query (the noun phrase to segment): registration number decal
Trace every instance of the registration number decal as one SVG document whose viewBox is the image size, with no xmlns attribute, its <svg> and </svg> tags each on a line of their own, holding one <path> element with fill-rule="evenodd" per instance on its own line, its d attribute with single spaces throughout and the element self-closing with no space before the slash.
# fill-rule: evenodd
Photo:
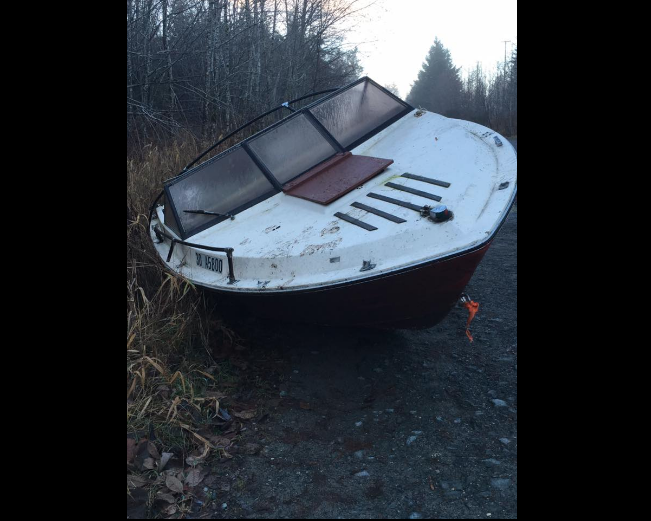
<svg viewBox="0 0 651 521">
<path fill-rule="evenodd" d="M 217 273 L 221 274 L 223 273 L 224 263 L 222 259 L 214 258 L 200 253 L 196 253 L 196 263 L 198 267 Z"/>
</svg>

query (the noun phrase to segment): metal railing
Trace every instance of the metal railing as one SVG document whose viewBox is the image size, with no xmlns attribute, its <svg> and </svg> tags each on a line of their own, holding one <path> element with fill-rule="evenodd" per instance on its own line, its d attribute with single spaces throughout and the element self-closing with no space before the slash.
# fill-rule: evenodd
<svg viewBox="0 0 651 521">
<path fill-rule="evenodd" d="M 237 281 L 235 277 L 234 266 L 234 248 L 223 248 L 194 244 L 179 240 L 166 233 L 158 224 L 152 228 L 160 243 L 165 242 L 165 239 L 171 241 L 171 244 L 167 259 L 167 263 L 171 263 L 176 246 L 179 245 L 195 249 L 218 253 L 223 253 L 227 255 L 229 272 L 229 285 L 234 285 Z"/>
</svg>

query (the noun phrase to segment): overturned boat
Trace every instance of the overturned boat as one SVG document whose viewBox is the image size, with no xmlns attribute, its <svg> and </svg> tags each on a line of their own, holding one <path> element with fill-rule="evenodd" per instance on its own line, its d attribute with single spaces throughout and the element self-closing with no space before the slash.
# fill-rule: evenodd
<svg viewBox="0 0 651 521">
<path fill-rule="evenodd" d="M 156 249 L 170 270 L 217 294 L 225 309 L 276 320 L 333 325 L 355 325 L 388 328 L 426 328 L 440 323 L 457 303 L 507 217 L 517 196 L 517 153 L 508 141 L 485 127 L 415 109 L 368 78 L 328 94 L 300 111 L 287 102 L 281 107 L 292 115 L 200 165 L 206 154 L 164 187 L 164 192 L 152 208 L 151 233 Z"/>
</svg>

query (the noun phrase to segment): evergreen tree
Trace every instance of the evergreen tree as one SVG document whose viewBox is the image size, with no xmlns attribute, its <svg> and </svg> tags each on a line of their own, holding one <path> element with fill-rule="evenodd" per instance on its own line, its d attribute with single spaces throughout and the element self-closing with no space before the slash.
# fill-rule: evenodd
<svg viewBox="0 0 651 521">
<path fill-rule="evenodd" d="M 469 75 L 465 83 L 465 89 L 463 95 L 461 119 L 465 119 L 486 126 L 490 125 L 490 118 L 488 101 L 489 91 L 489 83 L 482 66 L 479 62 L 475 68 Z"/>
<path fill-rule="evenodd" d="M 408 99 L 411 104 L 448 117 L 460 117 L 463 94 L 463 83 L 459 69 L 453 63 L 451 52 L 443 45 L 441 41 L 437 38 L 425 62 L 417 80 L 413 87 Z"/>
</svg>

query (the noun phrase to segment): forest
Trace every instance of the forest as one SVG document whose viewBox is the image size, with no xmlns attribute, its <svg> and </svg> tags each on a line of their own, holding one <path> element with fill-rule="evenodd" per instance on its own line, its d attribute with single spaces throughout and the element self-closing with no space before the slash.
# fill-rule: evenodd
<svg viewBox="0 0 651 521">
<path fill-rule="evenodd" d="M 251 119 L 284 101 L 297 98 L 307 93 L 345 85 L 362 75 L 357 49 L 347 47 L 344 42 L 345 22 L 366 6 L 369 1 L 352 0 L 127 0 L 127 152 L 188 130 L 195 138 L 209 140 Z"/>
<path fill-rule="evenodd" d="M 516 47 L 511 57 L 506 59 L 496 70 L 489 73 L 480 63 L 464 77 L 459 67 L 455 66 L 451 52 L 437 39 L 428 56 L 408 98 L 412 105 L 422 107 L 445 116 L 472 121 L 501 132 L 508 136 L 516 136 L 518 129 L 518 50 Z"/>
<path fill-rule="evenodd" d="M 210 142 L 284 101 L 310 93 L 346 85 L 364 74 L 358 49 L 347 44 L 346 33 L 375 1 L 371 0 L 127 0 L 127 155 L 140 151 L 148 144 L 165 142 L 171 137 Z M 495 71 L 487 71 L 480 65 L 464 77 L 454 63 L 451 53 L 437 39 L 408 98 L 412 104 L 448 116 L 472 120 L 511 135 L 517 134 L 517 54 Z"/>
</svg>

